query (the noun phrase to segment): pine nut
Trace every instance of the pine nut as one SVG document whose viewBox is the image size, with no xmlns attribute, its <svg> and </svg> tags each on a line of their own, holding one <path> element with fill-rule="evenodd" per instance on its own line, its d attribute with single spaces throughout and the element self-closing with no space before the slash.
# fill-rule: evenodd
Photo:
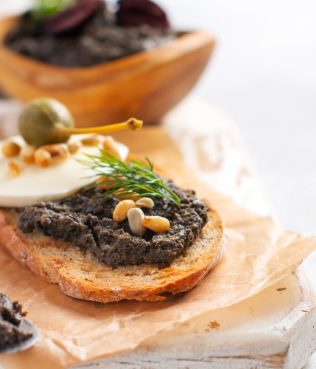
<svg viewBox="0 0 316 369">
<path fill-rule="evenodd" d="M 143 197 L 136 201 L 136 206 L 141 207 L 139 208 L 151 209 L 155 206 L 154 202 L 151 198 L 145 197 Z"/>
<path fill-rule="evenodd" d="M 22 170 L 18 163 L 14 161 L 12 161 L 8 163 L 8 175 L 12 177 L 14 177 L 20 175 Z"/>
<path fill-rule="evenodd" d="M 52 160 L 52 156 L 48 151 L 43 149 L 44 148 L 40 148 L 35 151 L 34 159 L 36 164 L 42 167 L 47 167 L 51 164 Z"/>
<path fill-rule="evenodd" d="M 142 223 L 144 219 L 144 215 L 143 211 L 139 208 L 133 208 L 128 211 L 127 215 L 130 229 L 133 234 L 137 236 L 142 236 L 145 232 L 146 230 Z"/>
<path fill-rule="evenodd" d="M 117 221 L 115 222 L 120 222 L 124 221 L 127 217 L 128 211 L 131 209 L 136 207 L 136 205 L 134 201 L 130 200 L 122 200 L 124 201 L 120 201 L 116 206 L 113 213 L 113 220 Z"/>
<path fill-rule="evenodd" d="M 102 183 L 105 182 L 106 180 L 110 180 L 114 179 L 110 177 L 100 176 L 96 181 L 97 184 L 99 188 L 107 190 L 108 189 L 113 185 L 110 183 Z M 125 199 L 133 200 L 132 198 L 128 197 L 129 198 L 125 198 L 117 197 L 121 200 L 127 200 Z"/>
<path fill-rule="evenodd" d="M 27 146 L 22 147 L 20 154 L 21 159 L 27 164 L 30 164 L 34 162 L 34 160 L 35 150 L 36 150 L 34 146 L 29 145 Z"/>
<path fill-rule="evenodd" d="M 82 145 L 83 144 L 79 141 L 77 142 L 73 142 L 75 143 L 68 144 L 68 148 L 71 155 L 72 153 L 72 155 L 78 152 Z"/>
<path fill-rule="evenodd" d="M 11 141 L 7 141 L 3 143 L 2 148 L 2 152 L 5 157 L 12 157 L 16 156 L 20 153 L 21 147 L 15 142 Z"/>
<path fill-rule="evenodd" d="M 68 147 L 66 144 L 53 144 L 49 145 L 45 145 L 40 148 L 50 153 L 52 157 L 60 159 L 65 159 L 69 156 L 69 152 Z"/>
<path fill-rule="evenodd" d="M 156 233 L 163 233 L 169 230 L 170 228 L 170 223 L 168 219 L 163 217 L 157 216 L 146 216 L 143 221 L 142 223 L 143 225 L 144 226 L 149 229 Z"/>
<path fill-rule="evenodd" d="M 88 137 L 82 139 L 81 141 L 83 145 L 88 146 L 98 146 L 103 140 L 103 136 L 95 134 Z"/>
<path fill-rule="evenodd" d="M 122 159 L 118 146 L 117 142 L 111 136 L 107 136 L 104 138 L 103 145 L 103 149 L 106 151 L 111 153 L 117 157 L 121 159 Z"/>
<path fill-rule="evenodd" d="M 140 198 L 138 194 L 134 193 L 128 193 L 126 194 L 118 195 L 118 197 L 120 200 L 124 200 L 128 199 L 131 200 L 136 201 Z"/>
</svg>

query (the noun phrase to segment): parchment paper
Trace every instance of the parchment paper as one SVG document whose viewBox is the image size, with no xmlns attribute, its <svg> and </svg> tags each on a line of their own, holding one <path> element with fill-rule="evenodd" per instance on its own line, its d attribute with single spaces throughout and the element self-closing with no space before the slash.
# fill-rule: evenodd
<svg viewBox="0 0 316 369">
<path fill-rule="evenodd" d="M 44 282 L 14 260 L 4 249 L 0 247 L 0 275 L 1 291 L 22 302 L 29 313 L 29 317 L 39 328 L 41 335 L 39 343 L 29 351 L 9 356 L 0 356 L 0 362 L 5 369 L 54 369 L 67 368 L 86 361 L 134 349 L 146 339 L 163 331 L 172 329 L 174 326 L 208 311 L 229 306 L 247 298 L 279 280 L 294 269 L 310 252 L 316 249 L 316 238 L 304 238 L 291 232 L 284 231 L 269 218 L 255 215 L 234 204 L 231 200 L 213 190 L 203 183 L 199 182 L 185 166 L 176 145 L 161 129 L 151 128 L 131 136 L 122 134 L 117 137 L 131 146 L 133 152 L 146 154 L 165 170 L 167 175 L 174 178 L 177 184 L 197 190 L 199 196 L 206 198 L 220 213 L 224 220 L 226 231 L 226 249 L 223 259 L 215 269 L 192 291 L 167 302 L 153 303 L 142 303 L 124 302 L 105 305 L 75 300 L 62 294 L 58 287 Z"/>
</svg>

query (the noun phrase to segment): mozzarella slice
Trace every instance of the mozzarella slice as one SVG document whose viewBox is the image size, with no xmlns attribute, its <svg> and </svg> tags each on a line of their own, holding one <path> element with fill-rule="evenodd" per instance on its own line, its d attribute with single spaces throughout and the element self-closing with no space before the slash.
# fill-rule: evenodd
<svg viewBox="0 0 316 369">
<path fill-rule="evenodd" d="M 8 163 L 10 159 L 4 158 L 0 152 L 0 207 L 22 207 L 35 204 L 42 201 L 55 200 L 65 197 L 90 184 L 95 181 L 94 172 L 77 161 L 81 159 L 86 159 L 85 154 L 97 155 L 100 150 L 96 147 L 83 146 L 75 155 L 71 155 L 67 160 L 52 165 L 46 168 L 41 168 L 34 164 L 24 164 L 18 157 L 11 159 L 15 161 L 22 167 L 22 171 L 20 175 L 13 177 L 8 176 Z M 126 159 L 128 155 L 129 151 L 128 147 L 118 142 L 118 148 L 122 159 Z M 90 135 L 79 135 L 71 138 L 70 142 L 75 142 Z M 21 137 L 17 136 L 12 138 L 22 146 L 25 145 Z"/>
</svg>

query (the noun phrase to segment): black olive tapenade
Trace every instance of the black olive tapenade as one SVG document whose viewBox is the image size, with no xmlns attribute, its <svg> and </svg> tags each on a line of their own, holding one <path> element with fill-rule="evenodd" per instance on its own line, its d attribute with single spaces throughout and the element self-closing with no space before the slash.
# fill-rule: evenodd
<svg viewBox="0 0 316 369">
<path fill-rule="evenodd" d="M 52 201 L 26 207 L 20 210 L 19 219 L 19 228 L 25 233 L 30 233 L 34 231 L 38 231 L 47 236 L 70 243 L 82 249 L 89 250 L 102 262 L 113 267 L 146 264 L 153 264 L 162 267 L 170 265 L 174 259 L 185 252 L 186 248 L 191 246 L 208 220 L 208 208 L 206 204 L 195 197 L 195 192 L 190 190 L 183 191 L 170 182 L 169 186 L 181 199 L 181 204 L 176 204 L 164 199 L 155 199 L 155 207 L 150 210 L 143 209 L 146 215 L 156 215 L 166 217 L 170 222 L 171 226 L 168 232 L 160 234 L 156 234 L 148 230 L 143 237 L 134 236 L 131 232 L 127 221 L 120 223 L 115 222 L 112 218 L 113 211 L 118 201 L 117 199 L 105 197 L 103 190 L 96 188 L 86 188 L 76 194 L 58 201 Z"/>
<path fill-rule="evenodd" d="M 27 332 L 22 328 L 21 329 L 21 324 L 25 315 L 22 311 L 22 307 L 19 303 L 15 302 L 12 303 L 6 295 L 0 293 L 0 352 L 13 347 L 22 343 L 30 339 L 34 334 Z"/>
<path fill-rule="evenodd" d="M 5 38 L 5 42 L 6 46 L 15 52 L 34 59 L 47 63 L 67 68 L 78 67 L 85 67 L 113 61 L 118 59 L 144 51 L 151 50 L 167 43 L 177 37 L 177 32 L 167 29 L 154 28 L 147 25 L 142 25 L 135 27 L 121 27 L 109 20 L 109 16 L 106 8 L 101 9 L 78 29 L 74 31 L 63 34 L 52 35 L 43 31 L 32 18 L 32 13 L 28 12 L 21 16 L 18 23 L 13 30 L 8 33 Z"/>
</svg>

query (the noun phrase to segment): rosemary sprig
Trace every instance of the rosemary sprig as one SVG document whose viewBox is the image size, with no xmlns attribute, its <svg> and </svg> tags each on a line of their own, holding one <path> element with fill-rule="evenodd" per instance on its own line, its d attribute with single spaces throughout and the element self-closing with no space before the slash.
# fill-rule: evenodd
<svg viewBox="0 0 316 369">
<path fill-rule="evenodd" d="M 73 0 L 36 0 L 35 5 L 32 11 L 32 13 L 33 17 L 37 20 L 42 20 L 46 18 L 57 14 L 64 9 L 70 5 L 75 1 Z"/>
<path fill-rule="evenodd" d="M 104 188 L 107 196 L 123 197 L 136 194 L 142 197 L 158 198 L 167 199 L 177 204 L 181 201 L 179 197 L 154 171 L 154 164 L 146 157 L 145 163 L 138 160 L 134 160 L 127 162 L 122 161 L 111 153 L 100 149 L 100 155 L 86 155 L 88 159 L 79 161 L 94 171 L 95 175 L 98 179 L 98 184 Z"/>
</svg>

